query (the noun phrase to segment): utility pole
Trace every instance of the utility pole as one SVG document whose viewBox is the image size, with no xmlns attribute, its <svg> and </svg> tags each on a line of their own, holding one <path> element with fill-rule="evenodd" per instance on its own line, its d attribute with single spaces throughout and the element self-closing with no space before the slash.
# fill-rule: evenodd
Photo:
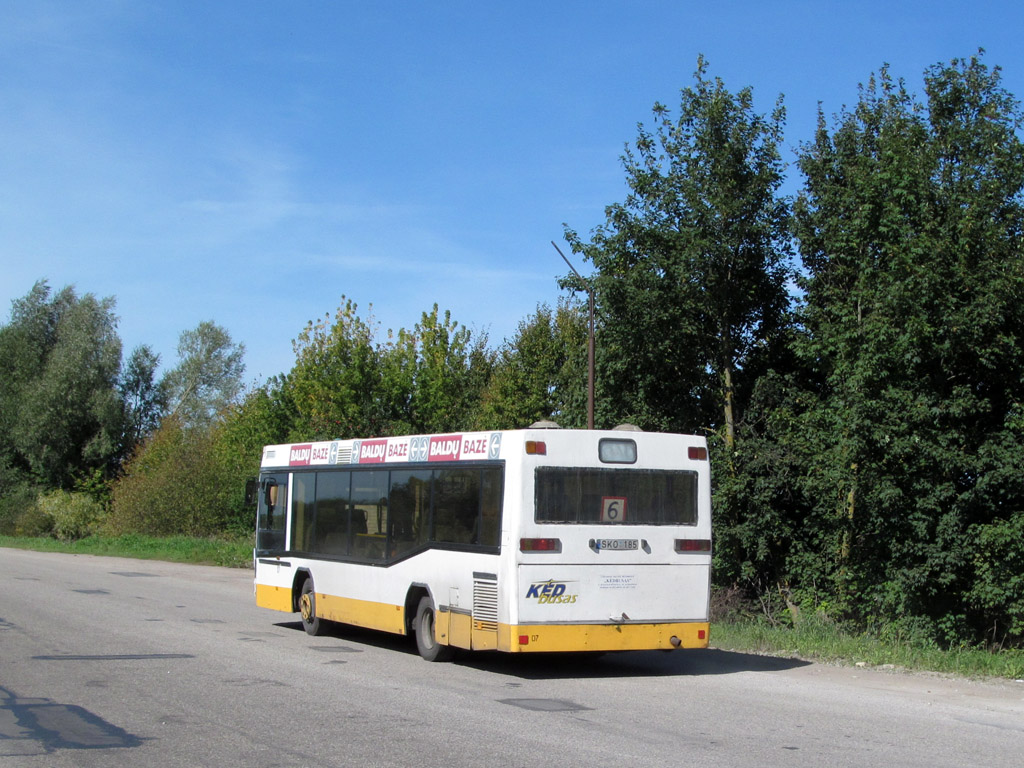
<svg viewBox="0 0 1024 768">
<path fill-rule="evenodd" d="M 589 300 L 588 366 L 588 430 L 594 430 L 594 423 L 595 377 L 595 304 L 594 291 L 590 281 L 584 279 L 556 244 L 551 240 L 552 245 L 583 285 L 588 294 Z"/>
</svg>

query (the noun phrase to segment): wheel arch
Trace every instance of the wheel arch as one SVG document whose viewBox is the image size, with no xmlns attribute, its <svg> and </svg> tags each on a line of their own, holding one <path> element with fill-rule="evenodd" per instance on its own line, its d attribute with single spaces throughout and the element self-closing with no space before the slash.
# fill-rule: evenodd
<svg viewBox="0 0 1024 768">
<path fill-rule="evenodd" d="M 297 612 L 300 610 L 299 603 L 303 583 L 308 579 L 313 580 L 312 572 L 306 567 L 297 569 L 293 580 L 291 600 L 292 604 L 292 611 Z"/>
<path fill-rule="evenodd" d="M 430 597 L 436 612 L 438 609 L 438 604 L 436 599 L 427 585 L 423 583 L 412 583 L 407 591 L 404 604 L 403 622 L 405 629 L 406 635 L 412 635 L 414 632 L 414 623 L 420 600 L 425 596 Z"/>
</svg>

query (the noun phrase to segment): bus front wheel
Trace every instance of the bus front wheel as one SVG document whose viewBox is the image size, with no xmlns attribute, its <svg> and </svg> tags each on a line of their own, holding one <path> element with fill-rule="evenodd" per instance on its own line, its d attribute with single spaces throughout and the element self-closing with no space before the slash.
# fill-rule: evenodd
<svg viewBox="0 0 1024 768">
<path fill-rule="evenodd" d="M 306 578 L 301 588 L 299 600 L 299 610 L 304 630 L 308 635 L 315 636 L 323 634 L 325 630 L 325 623 L 316 614 L 316 600 L 313 582 L 312 578 Z"/>
<path fill-rule="evenodd" d="M 417 649 L 422 658 L 428 661 L 449 661 L 454 657 L 455 649 L 451 646 L 437 643 L 435 632 L 435 610 L 432 600 L 429 596 L 423 596 L 419 603 L 415 620 L 415 630 Z"/>
</svg>

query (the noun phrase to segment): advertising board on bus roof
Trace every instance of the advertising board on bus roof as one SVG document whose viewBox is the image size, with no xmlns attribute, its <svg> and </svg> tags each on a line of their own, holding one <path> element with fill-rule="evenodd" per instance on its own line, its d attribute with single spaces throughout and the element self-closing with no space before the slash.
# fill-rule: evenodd
<svg viewBox="0 0 1024 768">
<path fill-rule="evenodd" d="M 297 467 L 342 464 L 367 465 L 388 463 L 443 462 L 470 460 L 497 460 L 500 456 L 502 434 L 498 432 L 483 432 L 425 436 L 408 436 L 345 441 L 316 442 L 266 447 L 263 458 L 263 465 Z"/>
</svg>

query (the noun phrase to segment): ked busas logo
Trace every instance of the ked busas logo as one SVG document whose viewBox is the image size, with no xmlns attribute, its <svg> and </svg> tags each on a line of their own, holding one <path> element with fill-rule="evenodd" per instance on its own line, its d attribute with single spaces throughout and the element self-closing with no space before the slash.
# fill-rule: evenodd
<svg viewBox="0 0 1024 768">
<path fill-rule="evenodd" d="M 576 602 L 578 594 L 567 594 L 570 585 L 575 583 L 552 580 L 532 583 L 527 590 L 526 599 L 534 599 L 540 604 L 572 604 Z"/>
</svg>

